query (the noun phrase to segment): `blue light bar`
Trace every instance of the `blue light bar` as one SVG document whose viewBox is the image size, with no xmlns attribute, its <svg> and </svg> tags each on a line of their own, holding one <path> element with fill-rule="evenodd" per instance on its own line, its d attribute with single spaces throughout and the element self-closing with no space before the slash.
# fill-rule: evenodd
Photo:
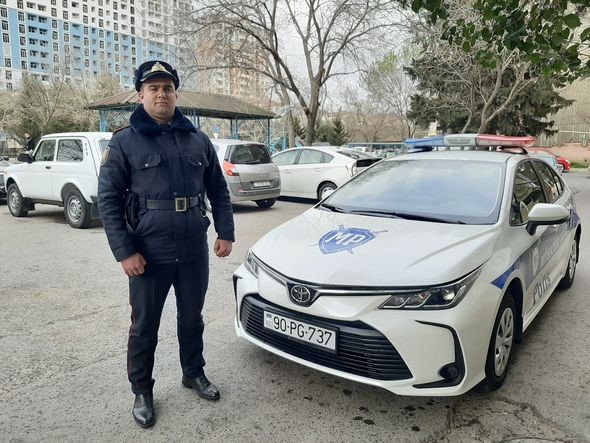
<svg viewBox="0 0 590 443">
<path fill-rule="evenodd" d="M 418 138 L 411 138 L 404 140 L 403 144 L 409 148 L 426 148 L 441 147 L 445 146 L 444 141 L 444 136 L 428 136 L 430 137 Z"/>
</svg>

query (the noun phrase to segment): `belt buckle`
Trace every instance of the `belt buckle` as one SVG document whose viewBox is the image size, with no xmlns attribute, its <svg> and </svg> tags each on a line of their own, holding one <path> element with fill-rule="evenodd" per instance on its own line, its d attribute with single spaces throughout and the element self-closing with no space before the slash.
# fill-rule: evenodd
<svg viewBox="0 0 590 443">
<path fill-rule="evenodd" d="M 179 198 L 175 198 L 175 211 L 178 212 L 186 212 L 187 210 L 187 198 L 185 197 L 181 197 Z"/>
</svg>

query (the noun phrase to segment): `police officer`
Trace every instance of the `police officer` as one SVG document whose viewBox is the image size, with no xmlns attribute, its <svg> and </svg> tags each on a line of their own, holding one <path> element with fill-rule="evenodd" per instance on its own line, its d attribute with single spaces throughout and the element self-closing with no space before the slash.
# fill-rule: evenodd
<svg viewBox="0 0 590 443">
<path fill-rule="evenodd" d="M 174 285 L 177 308 L 177 325 L 183 386 L 194 389 L 200 397 L 210 400 L 219 400 L 219 390 L 204 375 L 202 308 L 208 284 L 208 253 L 207 230 L 210 222 L 205 211 L 204 196 L 209 197 L 217 237 L 213 251 L 219 258 L 230 255 L 234 238 L 233 214 L 228 190 L 214 149 L 208 137 L 194 126 L 176 107 L 179 78 L 176 70 L 164 61 L 150 61 L 138 66 L 135 77 L 135 87 L 139 94 L 140 104 L 130 117 L 130 125 L 115 132 L 103 155 L 99 177 L 98 204 L 103 225 L 113 254 L 129 278 L 131 314 L 127 358 L 128 376 L 135 398 L 132 414 L 135 420 L 141 427 L 150 427 L 155 421 L 152 373 L 160 319 L 165 300 L 170 288 Z"/>
</svg>

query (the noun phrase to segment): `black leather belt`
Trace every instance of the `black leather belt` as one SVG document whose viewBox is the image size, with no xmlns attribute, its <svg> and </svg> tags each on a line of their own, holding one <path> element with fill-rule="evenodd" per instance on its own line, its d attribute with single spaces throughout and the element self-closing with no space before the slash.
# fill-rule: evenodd
<svg viewBox="0 0 590 443">
<path fill-rule="evenodd" d="M 170 200 L 143 199 L 139 199 L 139 206 L 151 210 L 174 210 L 177 212 L 186 212 L 187 209 L 198 206 L 201 206 L 201 196 L 200 195 L 188 197 L 180 197 Z"/>
</svg>

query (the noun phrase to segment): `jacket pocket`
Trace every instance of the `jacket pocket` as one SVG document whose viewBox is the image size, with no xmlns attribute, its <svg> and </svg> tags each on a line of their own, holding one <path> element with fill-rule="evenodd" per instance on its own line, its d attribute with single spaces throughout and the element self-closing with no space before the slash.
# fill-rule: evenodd
<svg viewBox="0 0 590 443">
<path fill-rule="evenodd" d="M 188 163 L 192 165 L 193 166 L 200 168 L 205 168 L 209 165 L 207 159 L 202 156 L 195 154 L 188 154 L 187 157 Z"/>
<path fill-rule="evenodd" d="M 137 170 L 144 170 L 153 168 L 159 165 L 162 160 L 160 154 L 145 154 L 147 155 L 136 156 L 130 157 L 130 162 L 133 168 Z"/>
</svg>

